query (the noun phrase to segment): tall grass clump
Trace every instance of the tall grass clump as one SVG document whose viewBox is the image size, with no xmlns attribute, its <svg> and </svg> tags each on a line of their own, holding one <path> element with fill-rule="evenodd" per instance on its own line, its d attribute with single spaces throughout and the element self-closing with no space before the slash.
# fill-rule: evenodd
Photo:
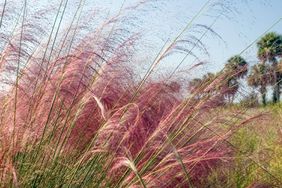
<svg viewBox="0 0 282 188">
<path fill-rule="evenodd" d="M 220 87 L 228 75 L 222 74 L 188 94 L 180 80 L 171 76 L 155 79 L 151 77 L 155 69 L 167 56 L 179 52 L 193 56 L 193 48 L 204 49 L 201 41 L 195 37 L 185 41 L 184 34 L 195 26 L 206 32 L 213 32 L 211 28 L 201 25 L 196 26 L 193 22 L 202 12 L 212 5 L 209 0 L 199 12 L 173 40 L 168 40 L 156 57 L 149 65 L 148 69 L 139 80 L 138 52 L 141 34 L 127 26 L 137 17 L 131 15 L 153 1 L 141 1 L 133 6 L 121 7 L 117 14 L 102 21 L 98 10 L 85 10 L 85 1 L 80 0 L 72 14 L 68 13 L 69 0 L 61 0 L 57 6 L 36 10 L 32 8 L 32 2 L 24 0 L 19 8 L 11 3 L 6 3 L 2 6 L 1 29 L 1 70 L 0 141 L 0 182 L 3 187 L 186 187 L 200 186 L 200 180 L 206 177 L 213 168 L 232 160 L 232 149 L 226 141 L 238 128 L 249 121 L 236 113 L 229 115 L 217 113 L 218 106 L 222 104 L 225 93 L 224 89 L 212 90 Z M 222 128 L 227 124 L 232 124 L 232 128 L 226 129 Z"/>
</svg>

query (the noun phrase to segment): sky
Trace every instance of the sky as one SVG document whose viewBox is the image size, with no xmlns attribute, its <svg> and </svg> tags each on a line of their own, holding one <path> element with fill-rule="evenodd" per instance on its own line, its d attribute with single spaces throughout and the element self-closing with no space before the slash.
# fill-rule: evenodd
<svg viewBox="0 0 282 188">
<path fill-rule="evenodd" d="M 280 18 L 282 18 L 282 13 L 281 9 L 282 5 L 282 0 L 271 0 L 265 1 L 261 0 L 245 1 L 236 0 L 234 4 L 233 1 L 230 6 L 233 11 L 225 13 L 227 17 L 221 16 L 211 28 L 222 38 L 222 40 L 208 35 L 202 39 L 208 50 L 209 54 L 208 58 L 204 55 L 198 55 L 207 62 L 203 68 L 203 72 L 209 71 L 214 72 L 219 70 L 223 67 L 226 60 L 232 56 L 240 53 L 244 50 L 265 32 Z M 177 0 L 169 2 L 168 9 L 170 9 L 171 15 L 177 15 L 177 17 L 171 17 L 170 20 L 172 27 L 179 28 L 185 24 L 185 20 L 189 21 L 189 18 L 195 14 L 206 1 L 202 0 L 182 0 Z M 250 65 L 257 63 L 256 52 L 256 44 L 254 44 L 241 55 L 249 62 Z M 200 17 L 200 18 L 194 21 L 194 24 L 199 24 L 209 25 L 213 22 L 214 18 L 209 16 L 205 16 L 205 14 L 210 14 L 208 9 Z M 282 34 L 282 21 L 269 30 L 274 31 Z M 217 15 L 219 12 L 212 12 L 211 15 Z M 188 58 L 186 64 L 190 63 L 191 59 Z"/>
<path fill-rule="evenodd" d="M 199 15 L 192 23 L 193 27 L 188 29 L 183 35 L 181 39 L 185 39 L 191 36 L 200 37 L 205 30 L 199 29 L 195 25 L 199 24 L 207 26 L 211 26 L 211 28 L 216 35 L 210 32 L 205 35 L 201 40 L 207 50 L 208 54 L 196 48 L 192 51 L 198 58 L 197 62 L 191 55 L 181 65 L 180 69 L 188 68 L 199 61 L 205 62 L 205 65 L 201 67 L 199 71 L 194 71 L 193 76 L 199 76 L 206 72 L 215 72 L 221 70 L 228 58 L 234 55 L 239 54 L 247 47 L 269 29 L 270 26 L 282 17 L 282 0 L 86 0 L 86 9 L 96 9 L 109 16 L 118 12 L 121 7 L 125 8 L 136 4 L 141 1 L 150 1 L 139 7 L 140 10 L 128 12 L 136 16 L 133 21 L 135 29 L 142 34 L 143 37 L 140 42 L 143 46 L 143 51 L 140 51 L 139 58 L 147 58 L 141 56 L 151 56 L 152 60 L 167 40 L 172 41 L 194 17 L 205 3 L 207 5 Z M 161 69 L 175 67 L 181 60 L 185 54 L 175 54 L 167 59 L 158 67 Z M 241 54 L 251 65 L 257 62 L 256 53 L 256 47 L 255 43 Z M 44 6 L 50 4 L 58 3 L 58 0 L 27 0 L 30 7 Z M 275 31 L 282 34 L 282 21 L 276 24 L 270 31 Z M 70 11 L 75 10 L 79 0 L 69 0 Z M 14 0 L 19 4 L 23 0 Z M 132 24 L 130 20 L 128 25 Z"/>
<path fill-rule="evenodd" d="M 129 29 L 140 33 L 142 37 L 139 42 L 139 48 L 135 55 L 138 59 L 137 63 L 144 62 L 144 66 L 142 70 L 146 71 L 166 41 L 172 42 L 190 22 L 193 26 L 188 28 L 179 38 L 184 40 L 193 37 L 199 38 L 207 31 L 206 26 L 211 28 L 201 39 L 204 51 L 190 46 L 183 46 L 189 50 L 193 49 L 192 51 L 198 59 L 190 55 L 185 59 L 179 68 L 178 75 L 183 76 L 189 80 L 198 77 L 208 72 L 216 72 L 222 69 L 227 60 L 232 56 L 239 54 L 246 59 L 250 66 L 258 62 L 256 55 L 256 40 L 260 38 L 266 31 L 273 31 L 282 34 L 282 0 L 85 0 L 85 14 L 87 18 L 92 16 L 86 11 L 93 10 L 103 13 L 100 19 L 106 19 L 117 13 L 123 7 L 122 12 L 129 15 L 130 19 L 123 25 Z M 155 74 L 160 74 L 173 72 L 186 54 L 175 53 L 162 61 L 155 69 Z M 60 0 L 26 0 L 30 10 L 43 8 L 42 10 L 51 10 L 47 13 L 53 21 Z M 67 10 L 68 14 L 74 13 L 80 0 L 63 0 L 68 2 L 68 6 Z M 14 5 L 21 10 L 24 0 L 10 0 L 8 8 L 13 8 Z M 127 7 L 138 5 L 138 2 L 147 2 L 132 11 L 128 11 Z M 204 65 L 191 69 L 197 62 L 204 62 Z M 67 22 L 71 20 L 66 16 L 63 21 Z M 99 21 L 95 16 L 91 21 L 95 22 Z M 11 25 L 10 20 L 6 18 L 6 24 Z M 52 9 L 44 8 L 49 6 Z M 51 28 L 52 22 L 49 23 Z M 275 26 L 271 27 L 276 22 Z"/>
<path fill-rule="evenodd" d="M 217 15 L 222 13 L 223 15 L 217 19 L 212 28 L 222 39 L 209 35 L 205 36 L 202 40 L 206 47 L 210 55 L 198 54 L 199 58 L 208 63 L 203 68 L 204 71 L 209 71 L 213 72 L 221 69 L 228 58 L 232 56 L 240 53 L 263 34 L 280 18 L 282 18 L 282 13 L 281 9 L 282 5 L 282 0 L 251 0 L 221 1 L 211 0 L 210 5 L 219 2 L 223 2 L 227 8 L 230 8 L 230 11 L 223 12 L 221 6 L 215 7 L 208 6 L 196 20 L 194 20 L 193 24 L 201 24 L 209 26 L 214 20 Z M 155 5 L 157 8 L 146 15 L 144 15 L 142 28 L 146 37 L 151 38 L 152 42 L 159 45 L 153 46 L 159 50 L 161 46 L 167 38 L 174 38 L 179 33 L 198 11 L 208 0 L 168 0 L 163 3 L 156 3 Z M 242 55 L 251 65 L 257 62 L 256 54 L 256 46 L 254 42 Z M 269 30 L 282 34 L 282 20 Z M 187 58 L 183 65 L 193 63 L 193 58 Z M 117 5 L 122 4 L 120 0 L 115 0 L 116 7 Z M 173 57 L 176 62 L 178 57 Z M 127 0 L 128 4 L 129 3 L 134 1 Z M 169 63 L 163 66 L 171 66 Z"/>
<path fill-rule="evenodd" d="M 226 42 L 227 45 L 226 48 L 219 46 L 219 48 L 215 49 L 210 48 L 211 52 L 211 60 L 213 63 L 220 62 L 222 63 L 231 56 L 235 54 L 239 53 L 259 37 L 271 27 L 278 19 L 282 18 L 282 13 L 281 9 L 282 5 L 282 1 L 278 0 L 261 1 L 257 0 L 256 1 L 252 1 L 247 5 L 244 3 L 238 3 L 237 7 L 240 12 L 234 15 L 234 21 L 223 19 L 218 22 L 215 26 L 214 30 L 218 32 Z M 251 64 L 257 62 L 256 55 L 256 45 L 254 44 L 251 49 L 242 54 Z M 274 31 L 282 34 L 282 19 L 277 25 L 270 29 L 270 31 Z M 217 46 L 212 41 L 211 42 L 212 45 Z"/>
<path fill-rule="evenodd" d="M 195 53 L 200 60 L 207 63 L 198 71 L 194 72 L 194 76 L 198 76 L 206 72 L 215 72 L 221 69 L 228 58 L 234 55 L 239 54 L 244 51 L 241 55 L 248 61 L 250 65 L 257 63 L 256 52 L 256 45 L 255 43 L 247 49 L 245 49 L 263 34 L 280 18 L 282 18 L 282 1 L 280 0 L 199 0 L 153 0 L 150 6 L 145 7 L 143 12 L 137 16 L 139 28 L 142 32 L 144 36 L 144 42 L 148 45 L 153 57 L 163 45 L 167 39 L 173 40 L 197 13 L 206 2 L 209 2 L 207 7 L 203 10 L 198 18 L 193 21 L 193 25 L 200 24 L 210 26 L 214 21 L 218 15 L 221 15 L 212 26 L 212 30 L 219 35 L 221 39 L 213 34 L 208 34 L 203 37 L 202 41 L 205 45 L 209 54 L 202 53 L 200 50 L 194 49 Z M 101 6 L 113 13 L 117 11 L 124 2 L 124 7 L 135 4 L 136 0 L 107 0 L 103 1 L 97 0 L 89 0 L 88 6 Z M 183 55 L 174 55 L 162 64 L 159 68 L 174 67 L 182 59 Z M 195 61 L 193 57 L 188 57 L 180 68 L 190 67 Z M 282 19 L 281 22 L 277 23 L 270 31 L 274 31 L 282 34 Z M 192 29 L 183 34 L 188 36 L 191 34 L 199 37 L 198 33 L 194 34 Z M 224 7 L 213 5 L 222 3 Z"/>
</svg>

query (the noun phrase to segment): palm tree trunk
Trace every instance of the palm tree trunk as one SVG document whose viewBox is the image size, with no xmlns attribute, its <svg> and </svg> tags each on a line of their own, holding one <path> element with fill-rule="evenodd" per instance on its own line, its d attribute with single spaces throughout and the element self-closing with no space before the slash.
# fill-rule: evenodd
<svg viewBox="0 0 282 188">
<path fill-rule="evenodd" d="M 264 92 L 265 93 L 261 93 L 262 97 L 262 100 L 263 106 L 266 106 L 266 93 Z"/>
<path fill-rule="evenodd" d="M 262 99 L 262 102 L 263 106 L 266 106 L 267 101 L 266 100 L 266 87 L 265 86 L 261 86 L 260 91 Z"/>
<path fill-rule="evenodd" d="M 280 94 L 279 89 L 280 91 L 280 86 L 278 82 L 276 82 L 275 86 L 273 88 L 273 103 L 276 103 L 280 101 Z"/>
<path fill-rule="evenodd" d="M 277 73 L 277 94 L 278 102 L 280 102 L 280 97 L 281 83 L 280 82 L 282 81 L 281 78 L 281 74 L 279 73 Z"/>
<path fill-rule="evenodd" d="M 277 101 L 277 89 L 276 85 L 273 86 L 273 90 L 272 99 L 273 103 L 276 103 Z"/>
<path fill-rule="evenodd" d="M 278 78 L 277 65 L 277 64 L 276 60 L 273 60 L 272 63 L 274 74 L 274 80 L 273 95 L 273 103 L 275 103 L 279 102 L 280 98 L 280 86 Z"/>
</svg>

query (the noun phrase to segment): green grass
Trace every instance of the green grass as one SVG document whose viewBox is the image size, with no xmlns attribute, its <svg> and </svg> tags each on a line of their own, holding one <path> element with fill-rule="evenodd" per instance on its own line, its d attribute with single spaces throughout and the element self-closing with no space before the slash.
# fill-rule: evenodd
<svg viewBox="0 0 282 188">
<path fill-rule="evenodd" d="M 206 183 L 212 187 L 235 187 L 242 188 L 250 186 L 256 182 L 262 185 L 267 185 L 271 187 L 277 187 L 281 186 L 282 178 L 281 174 L 282 166 L 282 125 L 281 119 L 282 109 L 281 104 L 276 104 L 274 105 L 269 105 L 265 107 L 258 107 L 247 110 L 246 114 L 266 113 L 263 116 L 255 121 L 252 121 L 241 128 L 230 138 L 230 143 L 240 150 L 240 152 L 235 152 L 233 161 L 213 171 L 209 176 Z M 235 106 L 236 109 L 241 108 L 240 106 Z"/>
<path fill-rule="evenodd" d="M 98 25 L 80 25 L 82 11 L 85 1 L 80 1 L 70 23 L 64 32 L 62 27 L 69 1 L 61 0 L 51 22 L 51 28 L 44 30 L 44 25 L 37 23 L 30 13 L 29 1 L 24 1 L 22 14 L 15 15 L 16 22 L 13 33 L 3 33 L 7 40 L 7 45 L 3 47 L 0 76 L 6 78 L 7 88 L 0 95 L 0 187 L 112 187 L 169 187 L 248 187 L 255 182 L 259 182 L 277 186 L 281 184 L 282 178 L 280 173 L 282 156 L 281 131 L 282 105 L 270 105 L 266 107 L 248 108 L 237 105 L 223 105 L 226 95 L 225 90 L 212 90 L 225 83 L 230 77 L 229 73 L 224 71 L 191 93 L 182 91 L 183 80 L 171 78 L 186 58 L 196 49 L 202 47 L 202 41 L 209 32 L 215 33 L 210 27 L 200 26 L 204 29 L 199 40 L 191 41 L 185 39 L 191 28 L 199 26 L 194 23 L 210 7 L 216 6 L 211 0 L 207 0 L 174 38 L 165 42 L 160 50 L 152 60 L 148 62 L 149 68 L 139 80 L 139 67 L 135 69 L 134 59 L 138 57 L 138 33 L 128 31 L 128 25 L 133 17 L 123 15 L 128 9 L 122 6 L 118 14 Z M 151 79 L 157 67 L 166 57 L 180 51 L 185 54 L 184 59 L 178 63 L 170 76 L 163 79 Z M 7 25 L 5 2 L 0 23 Z M 133 12 L 140 4 L 128 8 Z M 212 26 L 221 15 L 215 18 Z"/>
</svg>

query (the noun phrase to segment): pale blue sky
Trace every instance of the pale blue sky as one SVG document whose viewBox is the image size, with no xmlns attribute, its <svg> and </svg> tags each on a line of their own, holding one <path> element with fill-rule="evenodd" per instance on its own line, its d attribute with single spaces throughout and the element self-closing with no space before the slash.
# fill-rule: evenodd
<svg viewBox="0 0 282 188">
<path fill-rule="evenodd" d="M 212 28 L 217 34 L 221 36 L 222 40 L 210 34 L 203 37 L 201 40 L 205 45 L 209 53 L 209 56 L 196 49 L 192 51 L 198 56 L 201 61 L 208 62 L 203 66 L 199 67 L 189 72 L 184 72 L 185 79 L 191 79 L 194 77 L 198 77 L 207 72 L 215 72 L 222 69 L 226 60 L 232 56 L 240 53 L 261 35 L 282 16 L 282 0 L 145 0 L 152 2 L 142 6 L 137 10 L 126 12 L 131 16 L 135 16 L 128 21 L 124 26 L 131 30 L 132 28 L 136 31 L 140 32 L 143 36 L 139 43 L 141 48 L 136 51 L 137 58 L 141 58 L 136 63 L 144 63 L 144 72 L 147 70 L 145 66 L 150 64 L 167 39 L 173 40 L 178 34 L 191 20 L 205 3 L 209 1 L 209 6 L 203 11 L 199 18 L 193 21 L 193 24 L 202 24 L 208 26 L 214 22 L 216 16 L 223 14 L 214 24 Z M 137 3 L 143 0 L 86 0 L 85 13 L 88 17 L 87 9 L 97 10 L 104 16 L 92 20 L 99 23 L 99 18 L 105 19 L 116 13 L 124 2 L 124 8 Z M 170 72 L 177 66 L 183 56 L 174 54 L 159 64 L 157 68 L 156 72 L 161 74 L 165 72 L 159 70 Z M 41 7 L 51 6 L 53 10 L 57 10 L 57 4 L 61 1 L 55 0 L 27 0 L 30 10 L 34 10 Z M 256 53 L 256 43 L 249 47 L 242 55 L 251 65 L 257 62 Z M 180 70 L 188 70 L 193 64 L 197 63 L 193 57 L 189 56 L 181 65 Z M 67 12 L 71 14 L 76 9 L 77 3 L 81 0 L 69 0 Z M 196 33 L 197 28 L 187 30 L 183 37 L 184 38 L 192 34 L 198 37 L 205 31 L 201 30 Z M 15 6 L 22 7 L 23 0 L 8 0 L 9 5 L 7 8 Z M 275 27 L 271 28 L 271 31 L 275 31 L 282 34 L 282 19 Z M 215 3 L 221 3 L 225 6 L 210 6 Z M 51 11 L 48 15 L 53 18 L 55 14 Z M 66 16 L 63 20 L 67 22 L 71 20 Z M 231 9 L 228 12 L 224 11 L 223 7 Z M 11 24 L 7 18 L 6 24 Z M 188 46 L 188 50 L 192 49 Z M 88 23 L 94 25 L 95 23 Z"/>
<path fill-rule="evenodd" d="M 282 0 L 211 0 L 210 4 L 218 2 L 222 2 L 233 10 L 233 12 L 226 13 L 228 18 L 223 16 L 213 25 L 212 29 L 220 35 L 224 41 L 224 42 L 211 35 L 206 36 L 201 40 L 205 43 L 210 55 L 209 56 L 199 53 L 196 54 L 203 60 L 209 62 L 201 69 L 204 71 L 216 71 L 221 69 L 228 58 L 233 55 L 238 54 L 262 34 L 276 21 L 282 17 L 282 13 L 281 9 L 282 5 Z M 145 13 L 140 14 L 140 23 L 138 23 L 146 39 L 153 44 L 151 47 L 158 50 L 167 38 L 173 38 L 191 19 L 203 5 L 208 0 L 168 0 L 164 1 L 158 1 L 151 4 L 154 5 L 146 9 Z M 198 19 L 194 21 L 194 24 L 199 24 L 210 25 L 213 21 L 215 16 L 221 13 L 220 7 L 216 7 L 217 12 L 212 8 L 208 7 Z M 88 6 L 100 6 L 113 11 L 119 8 L 124 0 L 108 0 L 106 1 L 89 1 Z M 252 65 L 256 60 L 256 46 L 254 45 L 242 54 Z M 271 30 L 282 34 L 282 21 L 274 27 Z M 168 59 L 169 63 L 162 66 L 174 66 L 171 61 L 177 61 L 179 56 Z M 187 61 L 184 62 L 183 67 L 192 63 L 193 58 L 187 58 Z M 134 4 L 135 0 L 126 0 L 125 5 Z"/>
<path fill-rule="evenodd" d="M 237 0 L 235 4 L 233 1 L 231 7 L 236 11 L 228 13 L 229 18 L 222 17 L 217 21 L 213 27 L 213 30 L 219 34 L 225 42 L 222 42 L 214 37 L 208 36 L 203 39 L 203 41 L 207 46 L 210 56 L 208 57 L 202 56 L 202 58 L 207 60 L 208 64 L 202 68 L 206 71 L 216 71 L 222 68 L 226 60 L 231 56 L 239 53 L 243 50 L 257 38 L 262 34 L 275 22 L 280 18 L 282 18 L 282 13 L 281 9 L 282 5 L 282 0 L 267 0 L 269 1 L 258 0 L 248 1 L 248 2 Z M 179 15 L 177 19 L 180 25 L 185 22 L 185 18 L 196 13 L 193 12 L 196 11 L 207 1 L 203 0 L 181 0 L 175 0 L 170 3 L 169 9 Z M 252 65 L 256 59 L 256 45 L 254 44 L 251 48 L 242 54 Z M 209 25 L 214 18 L 203 16 L 194 22 Z M 282 34 L 282 19 L 281 22 L 271 29 L 271 31 L 275 31 Z M 181 14 L 184 17 L 181 19 Z M 173 23 L 173 18 L 171 18 Z"/>
<path fill-rule="evenodd" d="M 209 6 L 205 9 L 198 19 L 194 20 L 193 24 L 201 24 L 209 26 L 214 21 L 214 17 L 222 13 L 222 8 L 218 6 L 212 7 L 210 6 L 215 3 L 222 3 L 233 11 L 223 13 L 228 17 L 221 16 L 213 26 L 212 29 L 222 37 L 223 41 L 211 35 L 205 36 L 202 40 L 209 52 L 209 56 L 203 54 L 196 50 L 193 50 L 201 60 L 208 62 L 200 71 L 195 72 L 193 76 L 208 71 L 217 71 L 221 69 L 228 58 L 233 55 L 240 53 L 244 49 L 253 41 L 266 31 L 275 21 L 282 17 L 282 0 L 148 0 L 150 3 L 141 7 L 142 11 L 132 12 L 136 16 L 135 25 L 137 29 L 144 37 L 140 42 L 144 47 L 144 53 L 140 51 L 140 56 L 155 55 L 167 39 L 173 39 L 185 26 L 205 3 L 209 2 Z M 103 11 L 109 15 L 113 15 L 121 6 L 124 1 L 124 8 L 141 0 L 86 0 L 86 7 L 89 9 L 97 9 Z M 254 44 L 249 50 L 242 54 L 252 65 L 256 59 L 256 49 Z M 159 67 L 163 68 L 174 66 L 178 63 L 181 55 L 171 57 Z M 27 0 L 30 6 L 41 4 L 52 4 L 59 2 L 56 0 Z M 282 21 L 270 30 L 275 31 L 282 34 Z M 194 59 L 190 57 L 183 64 L 181 68 L 185 68 L 194 63 Z M 79 0 L 69 0 L 70 10 L 75 10 L 75 6 Z M 193 33 L 193 30 L 188 30 L 186 35 Z M 22 2 L 21 0 L 17 0 L 14 2 Z"/>
</svg>

